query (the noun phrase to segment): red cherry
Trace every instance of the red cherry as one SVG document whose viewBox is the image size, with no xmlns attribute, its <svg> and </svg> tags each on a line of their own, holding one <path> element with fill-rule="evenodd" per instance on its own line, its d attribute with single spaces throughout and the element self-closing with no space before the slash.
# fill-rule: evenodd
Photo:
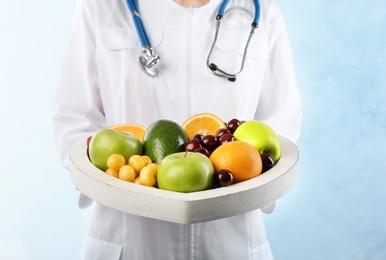
<svg viewBox="0 0 386 260">
<path fill-rule="evenodd" d="M 222 135 L 227 134 L 231 132 L 229 130 L 225 128 L 222 128 L 218 130 L 215 135 L 217 138 L 218 140 Z"/>
<path fill-rule="evenodd" d="M 87 147 L 89 147 L 92 137 L 93 136 L 89 136 L 87 139 L 86 143 Z"/>
<path fill-rule="evenodd" d="M 206 148 L 202 147 L 196 149 L 192 152 L 198 152 L 203 154 L 209 158 L 210 157 L 210 153 Z"/>
<path fill-rule="evenodd" d="M 272 156 L 268 153 L 263 153 L 259 156 L 261 156 L 262 162 L 262 173 L 266 172 L 267 171 L 273 167 L 274 167 L 275 163 L 275 162 Z"/>
<path fill-rule="evenodd" d="M 225 187 L 231 185 L 233 182 L 233 174 L 229 171 L 225 169 L 221 169 L 215 173 L 215 181 L 219 183 L 221 185 L 219 186 Z"/>
<path fill-rule="evenodd" d="M 229 121 L 227 125 L 228 130 L 233 134 L 238 127 L 241 123 L 240 120 L 237 119 L 233 119 Z"/>
<path fill-rule="evenodd" d="M 227 134 L 225 134 L 220 137 L 219 142 L 221 145 L 226 143 L 231 142 L 235 140 L 235 136 L 234 138 L 233 134 L 229 133 Z"/>
<path fill-rule="evenodd" d="M 185 147 L 185 151 L 193 151 L 201 147 L 202 147 L 199 140 L 195 139 L 192 139 L 186 143 Z"/>
</svg>

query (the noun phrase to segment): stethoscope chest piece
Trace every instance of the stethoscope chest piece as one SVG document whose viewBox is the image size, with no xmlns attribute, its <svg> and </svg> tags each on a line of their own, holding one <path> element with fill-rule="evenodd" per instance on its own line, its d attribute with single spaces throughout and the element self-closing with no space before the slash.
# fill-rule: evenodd
<svg viewBox="0 0 386 260">
<path fill-rule="evenodd" d="M 134 22 L 143 50 L 143 56 L 139 56 L 139 65 L 142 70 L 147 74 L 153 77 L 157 76 L 158 72 L 157 67 L 161 61 L 159 56 L 156 54 L 151 46 L 149 39 L 144 28 L 138 8 L 138 0 L 127 0 L 127 3 Z"/>
<path fill-rule="evenodd" d="M 144 56 L 140 56 L 139 59 L 139 65 L 142 70 L 147 74 L 153 77 L 157 76 L 158 75 L 158 71 L 156 67 L 158 66 L 161 60 L 159 56 L 155 54 L 152 48 L 150 47 L 145 47 L 143 50 Z"/>
</svg>

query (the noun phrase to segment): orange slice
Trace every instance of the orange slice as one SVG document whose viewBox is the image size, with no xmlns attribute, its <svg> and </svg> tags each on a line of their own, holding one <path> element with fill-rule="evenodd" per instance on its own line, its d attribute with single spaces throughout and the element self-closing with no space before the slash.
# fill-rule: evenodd
<svg viewBox="0 0 386 260">
<path fill-rule="evenodd" d="M 182 128 L 184 129 L 186 133 L 188 138 L 191 139 L 197 134 L 206 135 L 215 135 L 217 131 L 221 128 L 226 128 L 226 126 L 223 120 L 217 116 L 213 114 L 209 113 L 200 113 L 190 117 L 182 124 Z"/>
<path fill-rule="evenodd" d="M 125 132 L 131 134 L 135 136 L 143 143 L 144 136 L 146 129 L 144 126 L 136 124 L 118 124 L 110 127 L 108 128 L 121 132 Z"/>
</svg>

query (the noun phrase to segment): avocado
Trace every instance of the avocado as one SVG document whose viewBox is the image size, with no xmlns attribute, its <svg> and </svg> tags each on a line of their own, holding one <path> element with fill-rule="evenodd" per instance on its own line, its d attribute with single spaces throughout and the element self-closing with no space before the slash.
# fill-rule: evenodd
<svg viewBox="0 0 386 260">
<path fill-rule="evenodd" d="M 146 130 L 144 136 L 144 154 L 150 157 L 152 161 L 158 164 L 168 155 L 179 152 L 184 151 L 184 147 L 188 139 L 186 134 L 183 128 L 177 123 L 171 120 L 161 119 L 151 124 Z"/>
</svg>

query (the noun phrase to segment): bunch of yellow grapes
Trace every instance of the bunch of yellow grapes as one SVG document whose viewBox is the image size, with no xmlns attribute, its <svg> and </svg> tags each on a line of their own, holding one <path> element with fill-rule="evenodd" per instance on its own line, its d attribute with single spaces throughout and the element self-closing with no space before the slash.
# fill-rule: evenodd
<svg viewBox="0 0 386 260">
<path fill-rule="evenodd" d="M 140 184 L 145 186 L 154 187 L 156 183 L 156 177 L 158 168 L 158 164 L 152 162 L 151 157 L 144 155 L 135 155 L 131 156 L 127 162 L 124 156 L 119 154 L 113 154 L 108 157 L 107 164 L 108 168 L 106 171 L 106 173 L 122 180 L 135 183 Z"/>
</svg>

